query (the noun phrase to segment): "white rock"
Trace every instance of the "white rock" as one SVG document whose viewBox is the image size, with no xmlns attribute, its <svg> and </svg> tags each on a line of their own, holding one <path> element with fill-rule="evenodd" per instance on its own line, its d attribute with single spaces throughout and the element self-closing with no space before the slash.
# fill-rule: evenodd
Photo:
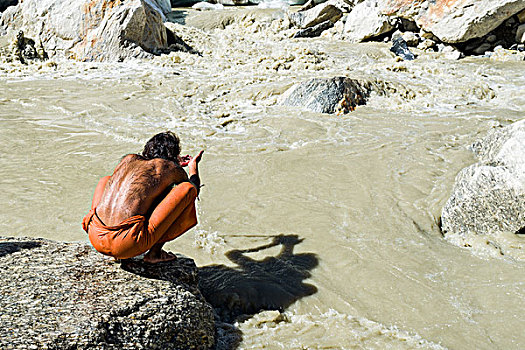
<svg viewBox="0 0 525 350">
<path fill-rule="evenodd" d="M 18 5 L 3 13 L 0 22 L 0 26 L 13 31 L 23 30 L 27 36 L 41 42 L 45 50 L 49 55 L 58 54 L 84 61 L 94 60 L 98 61 L 107 60 L 117 61 L 133 57 L 147 57 L 153 51 L 167 47 L 166 29 L 163 24 L 164 15 L 158 10 L 160 1 L 146 0 L 129 0 L 109 6 L 104 0 L 25 0 Z"/>
<path fill-rule="evenodd" d="M 405 32 L 402 34 L 402 38 L 404 39 L 408 46 L 410 46 L 414 47 L 418 45 L 420 40 L 420 36 L 412 32 Z"/>
<path fill-rule="evenodd" d="M 338 21 L 342 16 L 342 11 L 335 6 L 328 3 L 324 3 L 305 11 L 294 13 L 289 13 L 288 15 L 292 24 L 297 27 L 302 29 L 312 27 L 328 20 L 334 23 Z"/>
<path fill-rule="evenodd" d="M 459 43 L 484 36 L 496 28 L 509 18 L 525 9 L 525 0 L 449 0 L 445 1 L 415 0 L 391 0 L 383 2 L 382 13 L 414 20 L 420 28 L 437 36 L 441 41 L 449 43 Z"/>
<path fill-rule="evenodd" d="M 432 48 L 436 46 L 436 44 L 433 40 L 429 39 L 426 39 L 418 45 L 417 48 L 421 50 L 427 50 Z"/>
<path fill-rule="evenodd" d="M 391 24 L 389 18 L 381 13 L 381 9 L 377 0 L 367 0 L 355 6 L 348 16 L 345 25 L 345 34 L 349 41 L 354 42 L 360 42 L 364 40 L 382 35 L 390 31 L 394 28 Z"/>
</svg>

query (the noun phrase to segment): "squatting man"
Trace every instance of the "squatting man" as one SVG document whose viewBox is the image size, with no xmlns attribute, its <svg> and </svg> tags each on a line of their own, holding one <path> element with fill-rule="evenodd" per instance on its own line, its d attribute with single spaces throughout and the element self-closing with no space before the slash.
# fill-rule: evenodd
<svg viewBox="0 0 525 350">
<path fill-rule="evenodd" d="M 165 243 L 178 237 L 197 224 L 195 201 L 199 193 L 200 185 L 198 166 L 204 151 L 200 151 L 195 157 L 180 156 L 179 138 L 170 131 L 154 135 L 146 144 L 141 154 L 130 154 L 123 157 L 111 176 L 106 176 L 101 179 L 96 187 L 89 213 L 84 217 L 82 225 L 95 249 L 101 253 L 119 259 L 127 259 L 145 253 L 144 262 L 155 263 L 176 259 L 175 255 L 162 249 Z M 188 166 L 189 177 L 183 167 Z"/>
</svg>

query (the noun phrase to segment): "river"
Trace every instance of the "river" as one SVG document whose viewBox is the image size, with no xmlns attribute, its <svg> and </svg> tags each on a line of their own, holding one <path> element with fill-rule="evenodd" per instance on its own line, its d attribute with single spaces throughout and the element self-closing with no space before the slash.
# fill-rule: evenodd
<svg viewBox="0 0 525 350">
<path fill-rule="evenodd" d="M 0 234 L 86 242 L 80 223 L 87 210 L 98 178 L 110 173 L 123 155 L 139 152 L 152 134 L 169 129 L 180 135 L 184 154 L 205 150 L 201 166 L 202 189 L 198 205 L 199 225 L 166 248 L 193 258 L 203 270 L 221 267 L 235 272 L 237 277 L 220 281 L 221 285 L 235 287 L 242 303 L 260 300 L 284 311 L 279 316 L 269 311 L 238 319 L 233 326 L 241 336 L 240 349 L 443 349 L 519 349 L 525 347 L 525 241 L 516 237 L 514 258 L 491 256 L 475 246 L 469 249 L 458 247 L 443 239 L 437 222 L 459 170 L 477 161 L 467 147 L 493 128 L 521 120 L 525 106 L 525 62 L 504 62 L 478 57 L 452 61 L 437 53 L 423 53 L 413 62 L 397 62 L 384 43 L 350 44 L 328 35 L 313 39 L 289 39 L 285 15 L 279 10 L 236 9 L 202 13 L 181 9 L 174 18 L 187 25 L 180 35 L 203 56 L 175 52 L 146 61 L 128 61 L 121 63 L 82 63 L 57 60 L 27 65 L 0 62 Z M 279 97 L 291 84 L 312 78 L 335 76 L 380 80 L 391 85 L 385 96 L 372 95 L 368 104 L 347 115 L 321 114 L 279 105 Z"/>
</svg>

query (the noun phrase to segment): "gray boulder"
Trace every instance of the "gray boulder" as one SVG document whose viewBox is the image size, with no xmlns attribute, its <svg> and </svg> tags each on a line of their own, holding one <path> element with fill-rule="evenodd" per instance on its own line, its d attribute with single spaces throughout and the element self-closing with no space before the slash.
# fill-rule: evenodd
<svg viewBox="0 0 525 350">
<path fill-rule="evenodd" d="M 290 22 L 296 27 L 302 29 L 313 27 L 326 21 L 330 21 L 333 23 L 337 22 L 342 16 L 343 12 L 337 7 L 328 3 L 323 3 L 312 8 L 301 12 L 289 13 Z"/>
<path fill-rule="evenodd" d="M 11 7 L 2 14 L 0 25 L 5 31 L 15 31 L 22 30 L 37 42 L 41 42 L 45 50 L 50 56 L 57 54 L 83 61 L 119 61 L 127 58 L 146 57 L 167 47 L 166 30 L 163 24 L 164 15 L 161 11 L 164 0 L 134 0 L 111 2 L 107 0 L 97 0 L 93 1 L 85 0 L 74 1 L 60 0 L 25 0 L 15 7 Z"/>
<path fill-rule="evenodd" d="M 67 243 L 38 239 L 0 237 L 0 311 L 0 349 L 18 348 L 63 349 L 206 349 L 213 347 L 215 330 L 212 307 L 205 301 L 197 287 L 197 269 L 192 259 L 179 257 L 177 261 L 151 265 L 136 259 L 127 260 L 119 264 L 95 251 L 90 245 L 83 243 Z"/>
<path fill-rule="evenodd" d="M 350 42 L 359 42 L 379 36 L 391 31 L 395 28 L 391 23 L 391 19 L 381 12 L 382 8 L 380 2 L 376 0 L 367 0 L 355 6 L 347 17 L 344 30 L 345 36 Z"/>
<path fill-rule="evenodd" d="M 480 161 L 464 169 L 457 175 L 452 194 L 442 210 L 442 231 L 445 238 L 456 244 L 469 247 L 475 246 L 477 250 L 482 249 L 500 255 L 507 255 L 520 259 L 525 259 L 524 249 L 525 242 L 516 242 L 516 232 L 525 227 L 525 119 L 504 128 L 494 130 L 485 138 L 473 144 L 471 148 Z"/>
<path fill-rule="evenodd" d="M 415 21 L 420 28 L 432 33 L 442 41 L 448 43 L 459 43 L 484 36 L 496 28 L 509 18 L 525 9 L 525 1 L 521 0 L 426 0 L 390 0 L 384 2 L 381 11 L 385 15 L 405 18 Z"/>
<path fill-rule="evenodd" d="M 347 113 L 353 111 L 359 105 L 365 104 L 371 91 L 370 87 L 367 84 L 357 80 L 345 77 L 335 77 L 330 79 L 318 78 L 312 79 L 304 83 L 297 84 L 293 86 L 284 93 L 281 100 L 282 105 L 302 107 L 314 112 L 325 113 Z"/>
</svg>

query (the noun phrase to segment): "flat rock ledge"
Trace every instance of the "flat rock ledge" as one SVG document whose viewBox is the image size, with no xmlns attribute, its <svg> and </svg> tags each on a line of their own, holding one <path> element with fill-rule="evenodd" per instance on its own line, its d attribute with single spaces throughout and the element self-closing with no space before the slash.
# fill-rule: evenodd
<svg viewBox="0 0 525 350">
<path fill-rule="evenodd" d="M 97 252 L 88 243 L 66 243 L 41 239 L 0 237 L 0 349 L 210 349 L 214 344 L 215 331 L 213 309 L 204 299 L 198 288 L 197 268 L 191 259 L 180 257 L 175 261 L 152 265 L 144 263 L 139 259 L 132 259 L 117 263 Z"/>
</svg>

